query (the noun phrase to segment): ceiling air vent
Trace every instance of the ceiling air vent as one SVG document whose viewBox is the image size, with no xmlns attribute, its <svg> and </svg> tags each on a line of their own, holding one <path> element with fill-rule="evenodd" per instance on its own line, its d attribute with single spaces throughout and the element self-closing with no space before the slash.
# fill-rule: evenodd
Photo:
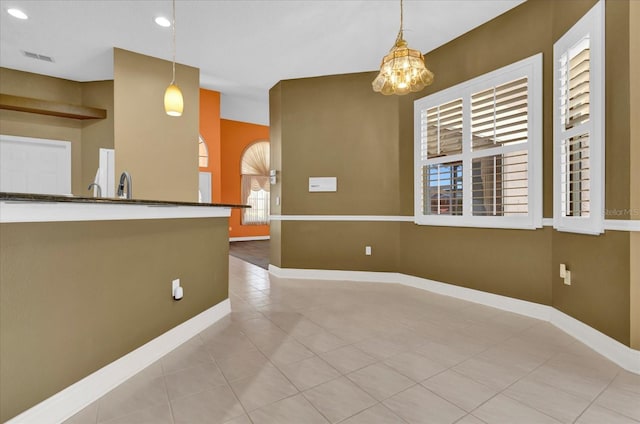
<svg viewBox="0 0 640 424">
<path fill-rule="evenodd" d="M 34 59 L 53 63 L 55 61 L 52 57 L 35 53 L 33 52 L 23 51 L 24 56 Z"/>
</svg>

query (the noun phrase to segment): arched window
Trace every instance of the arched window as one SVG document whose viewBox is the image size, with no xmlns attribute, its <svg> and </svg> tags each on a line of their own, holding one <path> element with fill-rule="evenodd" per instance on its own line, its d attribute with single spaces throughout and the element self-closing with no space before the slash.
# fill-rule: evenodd
<svg viewBox="0 0 640 424">
<path fill-rule="evenodd" d="M 243 209 L 242 218 L 242 225 L 261 225 L 268 224 L 269 220 L 270 187 L 269 178 L 269 157 L 270 153 L 268 141 L 257 141 L 249 146 L 242 155 L 241 162 L 242 196 L 243 203 L 252 206 L 248 209 Z"/>
<path fill-rule="evenodd" d="M 208 165 L 208 149 L 206 144 L 205 141 L 201 135 L 199 135 L 199 167 L 207 167 Z"/>
</svg>

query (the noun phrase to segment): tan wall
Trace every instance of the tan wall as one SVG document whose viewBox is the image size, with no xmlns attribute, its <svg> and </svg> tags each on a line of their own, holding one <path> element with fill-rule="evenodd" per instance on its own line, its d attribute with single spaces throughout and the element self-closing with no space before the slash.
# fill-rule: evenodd
<svg viewBox="0 0 640 424">
<path fill-rule="evenodd" d="M 0 418 L 3 422 L 228 297 L 228 241 L 227 218 L 1 224 L 0 255 Z M 170 296 L 171 280 L 180 277 L 185 293 L 183 300 L 176 302 Z"/>
<path fill-rule="evenodd" d="M 0 110 L 0 130 L 1 134 L 29 137 L 52 139 L 71 142 L 71 177 L 72 193 L 78 195 L 83 193 L 82 172 L 82 121 L 74 119 L 48 116 L 16 111 Z M 0 68 L 0 93 L 67 103 L 77 105 L 82 105 L 82 96 L 81 85 L 77 82 L 4 68 Z"/>
<path fill-rule="evenodd" d="M 106 119 L 98 120 L 88 120 L 83 122 L 82 129 L 82 188 L 84 191 L 83 195 L 92 195 L 92 191 L 90 192 L 86 190 L 88 185 L 94 181 L 97 169 L 99 165 L 99 148 L 114 149 L 114 109 L 113 105 L 114 87 L 114 81 L 98 81 L 81 83 L 83 104 L 91 105 L 108 111 Z M 103 186 L 102 190 L 107 190 Z"/>
<path fill-rule="evenodd" d="M 398 136 L 398 99 L 394 97 L 384 97 L 371 91 L 372 73 L 362 73 L 323 77 L 281 82 L 281 141 L 282 145 L 281 164 L 283 170 L 281 208 L 282 214 L 342 214 L 397 215 L 399 211 L 398 177 L 399 171 Z M 337 177 L 337 193 L 308 193 L 308 177 Z"/>
<path fill-rule="evenodd" d="M 640 2 L 632 1 L 630 5 L 630 26 L 629 30 L 630 38 L 630 68 L 629 75 L 634 76 L 630 80 L 630 147 L 631 151 L 630 176 L 630 199 L 631 219 L 640 220 L 640 122 L 637 118 L 640 114 L 640 79 L 636 76 L 640 75 Z M 631 347 L 640 350 L 640 233 L 636 232 L 630 235 L 630 272 L 631 276 L 630 293 L 631 307 L 630 314 L 631 318 L 630 329 Z"/>
<path fill-rule="evenodd" d="M 114 53 L 114 93 L 116 176 L 126 170 L 131 174 L 133 182 L 133 197 L 142 199 L 198 201 L 198 147 L 199 109 L 199 69 L 184 65 L 176 65 L 176 82 L 184 96 L 184 111 L 182 117 L 169 117 L 164 111 L 163 99 L 164 93 L 171 80 L 171 62 L 115 48 Z"/>
<path fill-rule="evenodd" d="M 551 288 L 549 284 L 551 253 L 551 229 L 547 228 L 533 231 L 525 230 L 507 230 L 421 226 L 408 223 L 402 225 L 400 272 L 425 278 L 543 304 L 551 304 Z"/>
<path fill-rule="evenodd" d="M 395 272 L 397 268 L 397 264 L 399 248 L 400 224 L 396 222 L 345 222 L 323 221 L 314 222 L 292 221 L 283 221 L 281 225 L 282 267 L 287 268 L 351 270 L 364 271 Z M 364 250 L 367 245 L 372 247 L 372 256 L 366 256 Z"/>
<path fill-rule="evenodd" d="M 390 98 L 373 94 L 370 83 L 376 73 L 348 75 L 281 81 L 271 94 L 278 107 L 272 110 L 272 125 L 279 121 L 282 167 L 282 214 L 313 214 L 413 215 L 413 101 L 417 99 L 538 53 L 543 52 L 543 162 L 543 215 L 550 219 L 553 214 L 552 56 L 554 42 L 595 4 L 595 0 L 570 0 L 564 1 L 530 0 L 525 3 L 428 54 L 427 63 L 436 75 L 435 83 L 419 94 Z M 369 234 L 386 234 L 387 223 L 342 224 L 310 222 L 281 222 L 280 264 L 285 267 L 396 271 L 535 302 L 552 305 L 624 343 L 629 344 L 629 299 L 630 253 L 628 232 L 609 232 L 601 236 L 582 236 L 557 232 L 549 228 L 534 230 L 503 230 L 417 226 L 409 223 L 400 224 L 396 266 L 387 258 L 395 257 L 391 242 L 383 266 L 375 261 L 367 261 L 362 249 Z M 629 130 L 629 112 L 628 1 L 607 1 L 606 110 L 606 208 L 628 210 L 630 201 Z M 339 192 L 316 195 L 307 193 L 307 176 L 333 176 L 337 174 Z M 572 266 L 576 281 L 571 287 L 563 286 L 555 274 L 561 262 Z"/>
</svg>

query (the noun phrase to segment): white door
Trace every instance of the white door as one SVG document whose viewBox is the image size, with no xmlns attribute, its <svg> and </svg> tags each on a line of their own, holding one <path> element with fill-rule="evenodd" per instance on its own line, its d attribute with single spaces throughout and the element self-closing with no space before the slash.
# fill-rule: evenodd
<svg viewBox="0 0 640 424">
<path fill-rule="evenodd" d="M 71 143 L 66 141 L 33 138 L 4 135 L 0 135 L 0 191 L 9 192 L 71 195 Z"/>
<path fill-rule="evenodd" d="M 199 202 L 204 203 L 211 203 L 211 172 L 199 172 Z"/>
</svg>

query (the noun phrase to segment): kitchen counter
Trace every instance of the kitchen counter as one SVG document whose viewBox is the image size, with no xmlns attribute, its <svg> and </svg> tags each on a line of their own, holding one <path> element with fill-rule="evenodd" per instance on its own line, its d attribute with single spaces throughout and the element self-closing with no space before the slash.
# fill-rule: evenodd
<svg viewBox="0 0 640 424">
<path fill-rule="evenodd" d="M 91 221 L 114 220 L 149 219 L 188 218 L 229 217 L 231 208 L 248 208 L 248 205 L 205 203 L 174 201 L 166 201 L 139 199 L 104 198 L 40 194 L 0 192 L 0 223 L 19 222 Z"/>
</svg>

